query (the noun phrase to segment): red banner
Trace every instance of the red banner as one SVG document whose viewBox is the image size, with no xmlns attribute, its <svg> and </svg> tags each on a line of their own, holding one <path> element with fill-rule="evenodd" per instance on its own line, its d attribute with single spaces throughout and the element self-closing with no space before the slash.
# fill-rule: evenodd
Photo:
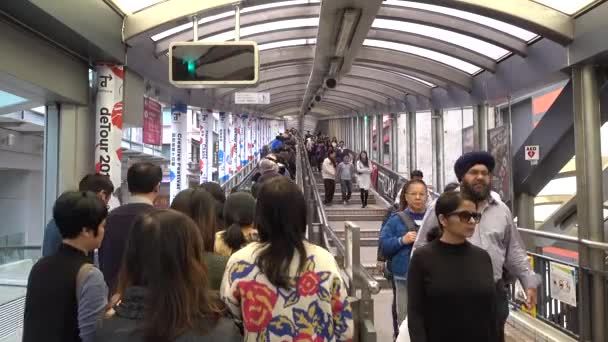
<svg viewBox="0 0 608 342">
<path fill-rule="evenodd" d="M 161 105 L 160 103 L 148 98 L 144 98 L 144 109 L 143 132 L 143 144 L 162 145 L 162 120 Z"/>
</svg>

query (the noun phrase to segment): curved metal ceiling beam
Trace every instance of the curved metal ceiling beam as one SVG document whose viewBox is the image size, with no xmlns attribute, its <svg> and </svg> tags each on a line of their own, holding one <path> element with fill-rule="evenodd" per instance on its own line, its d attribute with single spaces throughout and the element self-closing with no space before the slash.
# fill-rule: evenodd
<svg viewBox="0 0 608 342">
<path fill-rule="evenodd" d="M 564 45 L 570 44 L 574 38 L 574 21 L 572 17 L 551 8 L 542 5 L 533 1 L 525 0 L 496 1 L 492 0 L 420 0 L 418 1 L 471 12 L 504 21 L 540 35 Z"/>
<path fill-rule="evenodd" d="M 372 47 L 364 47 L 360 50 L 354 65 L 363 65 L 383 69 L 399 71 L 428 81 L 438 85 L 443 84 L 444 89 L 449 82 L 468 91 L 472 89 L 472 77 L 461 71 L 441 63 L 422 57 L 387 49 Z M 268 68 L 280 65 L 303 63 L 310 63 L 314 56 L 314 50 L 313 46 L 305 45 L 307 46 L 296 46 L 262 51 L 260 55 L 261 66 Z M 434 82 L 431 80 L 441 80 Z M 426 77 L 418 75 L 427 75 Z"/>
<path fill-rule="evenodd" d="M 310 73 L 312 65 L 310 64 L 295 64 L 297 65 L 284 66 L 276 68 L 271 68 L 264 70 L 260 72 L 260 82 L 258 83 L 258 87 L 263 84 L 271 81 L 297 76 L 307 75 Z M 215 94 L 215 96 L 220 97 L 227 96 L 232 94 L 237 91 L 248 91 L 236 88 L 224 88 L 219 90 Z"/>
<path fill-rule="evenodd" d="M 309 79 L 305 76 L 297 76 L 299 77 L 285 78 L 262 83 L 258 86 L 254 88 L 248 88 L 242 91 L 262 92 L 266 92 L 271 89 L 279 87 L 287 86 L 304 83 Z"/>
<path fill-rule="evenodd" d="M 339 97 L 332 95 L 331 95 L 324 96 L 325 100 L 328 101 L 335 101 L 339 100 L 344 101 L 344 102 L 349 104 L 353 109 L 369 107 L 369 106 L 373 106 L 374 102 L 372 101 L 367 100 L 363 99 L 359 99 L 355 100 L 350 98 L 344 99 L 343 97 Z M 324 102 L 322 98 L 321 103 Z"/>
<path fill-rule="evenodd" d="M 388 66 L 386 65 L 379 65 L 378 63 L 366 62 L 362 62 L 358 61 L 352 65 L 355 66 L 370 68 L 374 70 L 390 71 L 417 78 L 431 83 L 441 88 L 447 88 L 449 83 L 443 80 L 436 77 L 411 70 L 406 70 L 402 68 Z"/>
<path fill-rule="evenodd" d="M 527 43 L 520 39 L 487 26 L 453 16 L 443 14 L 414 8 L 390 5 L 383 5 L 378 12 L 377 18 L 406 21 L 440 28 L 467 35 L 487 42 L 503 48 L 521 56 L 527 56 Z"/>
<path fill-rule="evenodd" d="M 360 51 L 357 57 L 357 62 L 370 62 L 375 64 L 395 66 L 405 70 L 412 70 L 442 79 L 445 81 L 466 89 L 468 92 L 472 87 L 472 77 L 464 72 L 441 63 L 423 57 L 387 49 L 372 47 L 363 47 Z"/>
<path fill-rule="evenodd" d="M 368 34 L 367 38 L 415 46 L 438 52 L 467 62 L 492 72 L 496 72 L 497 63 L 491 58 L 476 52 L 445 41 L 428 37 L 400 31 L 383 29 L 371 29 Z"/>
<path fill-rule="evenodd" d="M 281 7 L 245 13 L 240 16 L 240 25 L 241 29 L 248 26 L 261 24 L 274 21 L 278 21 L 305 18 L 319 17 L 320 9 L 319 4 L 307 4 Z M 234 29 L 234 17 L 228 17 L 199 25 L 198 34 L 200 40 L 225 32 L 230 31 Z M 156 42 L 155 47 L 155 53 L 157 57 L 164 54 L 168 51 L 171 42 L 192 41 L 193 35 L 191 29 L 165 38 Z M 241 37 L 242 40 L 248 37 Z"/>
<path fill-rule="evenodd" d="M 324 104 L 325 105 L 333 106 L 338 107 L 342 109 L 354 109 L 352 101 L 353 101 L 353 97 L 351 94 L 343 93 L 337 93 L 328 98 L 323 99 L 320 103 L 316 103 L 315 106 Z M 301 99 L 297 100 L 289 101 L 285 101 L 281 104 L 288 103 L 297 103 L 299 106 L 301 103 Z M 279 104 L 272 104 L 263 109 L 273 107 Z M 369 105 L 374 102 L 368 102 L 368 106 Z M 357 98 L 356 101 L 361 100 Z"/>
<path fill-rule="evenodd" d="M 305 45 L 299 46 L 284 47 L 282 48 L 265 50 L 260 52 L 260 68 L 267 68 L 276 65 L 287 64 L 292 65 L 290 64 L 310 63 L 314 57 L 314 47 L 311 45 Z"/>
<path fill-rule="evenodd" d="M 286 116 L 289 115 L 298 114 L 299 110 L 295 110 L 292 108 L 288 108 L 274 114 L 273 115 L 280 117 Z M 337 114 L 341 114 L 338 112 L 333 112 L 320 109 L 316 111 L 314 107 L 310 112 L 313 113 L 318 114 L 322 116 L 329 116 Z"/>
<path fill-rule="evenodd" d="M 353 65 L 348 75 L 349 76 L 373 80 L 377 82 L 389 85 L 406 93 L 411 93 L 423 96 L 429 98 L 431 97 L 431 88 L 426 85 L 407 77 L 402 76 L 398 74 L 368 67 Z"/>
<path fill-rule="evenodd" d="M 330 102 L 328 100 L 327 102 L 315 104 L 315 105 L 316 106 L 312 108 L 321 107 L 331 108 L 338 111 L 347 110 L 350 108 L 342 104 Z M 296 105 L 299 107 L 301 100 L 288 99 L 286 100 L 280 101 L 273 104 L 267 107 L 262 109 L 263 110 L 271 110 L 275 108 L 280 106 L 284 106 L 287 104 Z"/>
<path fill-rule="evenodd" d="M 390 97 L 396 101 L 402 101 L 406 94 L 400 90 L 373 80 L 353 77 L 345 77 L 340 80 L 335 90 L 351 92 L 354 91 L 359 92 L 363 91 L 367 93 L 368 92 L 374 95 L 375 101 L 385 105 Z M 329 89 L 327 92 L 333 91 L 333 89 Z"/>
<path fill-rule="evenodd" d="M 317 25 L 313 27 L 301 27 L 277 30 L 264 32 L 246 37 L 248 41 L 254 41 L 258 43 L 258 45 L 266 44 L 281 41 L 303 39 L 310 39 L 315 38 L 318 29 Z"/>
<path fill-rule="evenodd" d="M 263 112 L 273 113 L 282 111 L 289 108 L 295 108 L 293 109 L 299 108 L 299 102 L 285 102 L 283 104 L 268 108 L 262 109 Z M 343 106 L 329 105 L 322 105 L 316 106 L 312 109 L 323 109 L 328 110 L 339 113 L 346 111 L 352 110 L 351 108 Z"/>
<path fill-rule="evenodd" d="M 301 95 L 303 95 L 303 90 L 295 90 L 297 91 L 276 92 L 275 94 L 271 94 L 271 103 L 275 102 L 279 102 L 278 101 L 289 97 L 290 98 L 297 98 L 301 99 Z"/>
</svg>

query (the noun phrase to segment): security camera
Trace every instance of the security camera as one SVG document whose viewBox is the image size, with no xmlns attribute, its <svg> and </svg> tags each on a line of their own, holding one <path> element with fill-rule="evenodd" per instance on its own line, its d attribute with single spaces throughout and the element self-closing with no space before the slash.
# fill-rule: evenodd
<svg viewBox="0 0 608 342">
<path fill-rule="evenodd" d="M 337 83 L 337 81 L 333 78 L 328 78 L 325 82 L 327 88 L 332 89 L 336 87 Z"/>
<path fill-rule="evenodd" d="M 320 102 L 321 100 L 321 96 L 317 95 L 314 97 L 314 99 L 316 102 Z"/>
</svg>

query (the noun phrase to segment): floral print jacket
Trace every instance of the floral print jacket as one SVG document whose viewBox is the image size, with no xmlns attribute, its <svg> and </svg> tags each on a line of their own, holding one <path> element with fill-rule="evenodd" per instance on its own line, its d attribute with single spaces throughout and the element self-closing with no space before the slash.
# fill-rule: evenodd
<svg viewBox="0 0 608 342">
<path fill-rule="evenodd" d="M 307 254 L 306 262 L 301 273 L 297 275 L 297 265 L 299 258 L 297 251 L 290 265 L 290 273 L 294 280 L 295 287 L 290 289 L 278 288 L 271 284 L 255 263 L 256 257 L 260 250 L 264 248 L 264 244 L 253 242 L 232 255 L 228 262 L 221 287 L 222 296 L 232 314 L 243 321 L 245 341 L 250 342 L 276 341 L 313 342 L 350 342 L 353 337 L 353 317 L 346 290 L 334 258 L 329 252 L 318 246 L 304 242 Z"/>
</svg>

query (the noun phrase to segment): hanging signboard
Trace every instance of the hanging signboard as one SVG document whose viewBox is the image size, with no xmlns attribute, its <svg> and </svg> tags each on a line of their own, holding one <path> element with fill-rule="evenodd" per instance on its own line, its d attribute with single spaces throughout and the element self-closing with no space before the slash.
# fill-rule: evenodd
<svg viewBox="0 0 608 342">
<path fill-rule="evenodd" d="M 143 144 L 162 145 L 162 125 L 161 104 L 153 99 L 148 98 L 144 98 L 144 109 L 143 132 Z"/>
<path fill-rule="evenodd" d="M 209 152 L 209 145 L 208 141 L 209 137 L 209 130 L 212 129 L 209 123 L 212 119 L 212 114 L 205 110 L 203 110 L 199 113 L 200 117 L 199 121 L 200 123 L 200 156 L 199 160 L 200 168 L 200 183 L 208 182 L 209 166 L 208 158 Z"/>
<path fill-rule="evenodd" d="M 101 64 L 96 66 L 98 77 L 96 101 L 95 156 L 95 168 L 97 173 L 108 175 L 110 179 L 116 188 L 121 187 L 121 169 L 122 151 L 121 146 L 122 138 L 123 116 L 123 90 L 124 70 L 122 65 L 115 65 Z"/>
<path fill-rule="evenodd" d="M 170 198 L 171 202 L 176 195 L 182 190 L 188 188 L 187 173 L 187 168 L 185 165 L 187 158 L 185 158 L 184 154 L 188 145 L 187 140 L 187 105 L 172 105 L 172 130 L 170 172 Z"/>
<path fill-rule="evenodd" d="M 270 104 L 270 93 L 268 92 L 254 93 L 256 92 L 235 92 L 235 104 Z"/>
<path fill-rule="evenodd" d="M 577 307 L 576 294 L 576 278 L 575 269 L 572 267 L 553 262 L 550 262 L 550 277 L 551 281 L 550 285 L 551 295 L 553 298 L 572 306 Z"/>
<path fill-rule="evenodd" d="M 219 115 L 218 132 L 219 133 L 218 140 L 218 147 L 217 154 L 218 164 L 219 178 L 220 182 L 224 182 L 228 179 L 226 163 L 225 149 L 226 145 L 226 113 L 220 111 Z"/>
</svg>

